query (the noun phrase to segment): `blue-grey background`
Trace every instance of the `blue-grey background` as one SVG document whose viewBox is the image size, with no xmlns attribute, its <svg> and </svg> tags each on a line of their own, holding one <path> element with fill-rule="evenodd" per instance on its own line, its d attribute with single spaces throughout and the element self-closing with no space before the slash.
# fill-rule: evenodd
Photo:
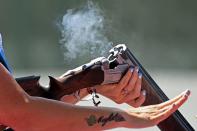
<svg viewBox="0 0 197 131">
<path fill-rule="evenodd" d="M 126 43 L 136 55 L 147 67 L 154 68 L 167 68 L 196 69 L 197 67 L 196 54 L 197 42 L 197 11 L 196 6 L 197 2 L 194 0 L 148 0 L 150 1 L 142 0 L 122 0 L 124 1 L 116 0 L 96 0 L 95 3 L 97 3 L 103 11 L 110 27 L 107 34 L 109 39 L 115 43 Z M 62 17 L 68 9 L 78 7 L 86 3 L 86 0 L 59 0 L 55 1 L 49 0 L 0 0 L 0 32 L 2 32 L 5 44 L 6 54 L 13 69 L 56 67 L 64 67 L 63 55 L 60 48 L 59 41 L 61 36 L 58 28 L 57 27 L 57 22 L 62 19 Z"/>
<path fill-rule="evenodd" d="M 192 90 L 192 96 L 190 101 L 181 108 L 183 112 L 195 128 L 197 128 L 195 114 L 197 116 L 195 99 L 197 99 L 196 94 L 196 78 L 197 60 L 196 62 L 197 48 L 197 9 L 196 7 L 197 1 L 193 0 L 137 0 L 96 0 L 93 2 L 97 3 L 104 13 L 109 29 L 106 34 L 109 40 L 115 43 L 126 43 L 131 50 L 156 80 L 169 97 L 173 97 L 185 89 L 188 88 Z M 43 84 L 47 83 L 47 74 L 58 75 L 73 67 L 73 65 L 69 65 L 64 58 L 62 50 L 59 43 L 61 36 L 59 29 L 57 28 L 57 24 L 68 9 L 79 7 L 87 2 L 83 0 L 16 0 L 0 0 L 0 31 L 3 35 L 5 52 L 15 76 L 22 76 L 32 74 L 40 74 L 43 76 L 41 80 Z M 74 66 L 79 65 L 90 60 L 88 56 L 81 61 L 77 61 Z"/>
</svg>

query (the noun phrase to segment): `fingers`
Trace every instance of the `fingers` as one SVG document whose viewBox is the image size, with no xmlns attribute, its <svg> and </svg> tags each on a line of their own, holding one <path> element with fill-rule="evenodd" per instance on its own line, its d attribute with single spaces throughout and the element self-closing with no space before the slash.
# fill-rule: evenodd
<svg viewBox="0 0 197 131">
<path fill-rule="evenodd" d="M 139 95 L 143 92 L 141 90 L 142 76 L 140 73 L 136 82 L 133 90 L 129 92 L 130 93 L 126 96 L 125 101 L 126 102 L 133 100 L 139 97 L 141 96 Z"/>
<path fill-rule="evenodd" d="M 171 104 L 176 102 L 178 100 L 183 96 L 186 94 L 184 93 L 187 93 L 189 91 L 190 94 L 190 91 L 188 90 L 187 90 L 183 92 L 174 98 L 165 102 L 160 104 L 160 106 L 159 104 L 160 108 L 162 108 L 166 106 L 171 105 Z"/>
<path fill-rule="evenodd" d="M 138 77 L 139 67 L 135 67 L 133 70 L 133 72 L 131 77 L 128 83 L 128 84 L 124 89 L 128 91 L 129 92 L 133 90 L 138 79 Z"/>
<path fill-rule="evenodd" d="M 117 101 L 117 103 L 130 103 L 131 106 L 139 107 L 141 105 L 145 98 L 142 94 L 141 87 L 142 79 L 142 75 L 143 74 L 139 73 L 139 67 L 135 67 L 134 69 L 131 69 L 131 73 L 132 71 L 134 72 L 130 74 L 132 74 L 129 80 L 124 79 L 123 82 L 124 80 L 128 81 L 128 84 L 124 87 L 126 88 L 123 88 L 121 92 L 121 97 L 120 95 Z M 144 90 L 143 93 L 144 95 Z"/>
<path fill-rule="evenodd" d="M 115 101 L 119 104 L 124 103 L 128 102 L 129 104 L 129 101 L 131 106 L 132 104 L 136 107 L 140 106 L 145 100 L 144 101 L 145 97 L 142 95 L 141 87 L 142 79 L 142 75 L 143 74 L 139 73 L 139 67 L 134 67 L 136 68 L 130 68 L 130 70 L 128 70 L 126 74 L 121 80 L 119 83 L 117 89 L 116 87 L 116 92 L 120 92 L 117 94 L 119 94 Z"/>
<path fill-rule="evenodd" d="M 156 125 L 157 124 L 162 121 L 168 117 L 178 109 L 181 105 L 185 103 L 188 98 L 189 94 L 190 96 L 190 91 L 188 90 L 184 93 L 185 94 L 181 96 L 183 97 L 181 97 L 176 101 L 174 103 L 170 103 L 172 104 L 167 106 L 169 107 L 165 109 L 167 110 L 160 112 L 162 113 L 159 113 L 151 118 L 154 122 L 155 120 Z"/>
<path fill-rule="evenodd" d="M 135 99 L 139 97 L 140 96 L 141 88 L 142 79 L 142 75 L 140 72 L 137 80 L 134 86 L 135 86 L 133 91 L 131 92 L 133 99 Z"/>
<path fill-rule="evenodd" d="M 131 77 L 133 72 L 133 68 L 130 68 L 127 72 L 126 74 L 121 80 L 118 85 L 118 88 L 120 91 L 127 86 L 129 81 Z"/>
<path fill-rule="evenodd" d="M 146 92 L 147 91 L 143 90 L 138 98 L 134 100 L 126 102 L 128 103 L 126 104 L 128 104 L 136 108 L 141 106 L 145 101 L 146 96 Z"/>
</svg>

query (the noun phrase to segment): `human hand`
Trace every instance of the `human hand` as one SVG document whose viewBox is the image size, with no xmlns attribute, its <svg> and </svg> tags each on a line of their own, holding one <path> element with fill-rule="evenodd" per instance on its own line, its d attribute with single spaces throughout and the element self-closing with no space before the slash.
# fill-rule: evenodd
<svg viewBox="0 0 197 131">
<path fill-rule="evenodd" d="M 133 68 L 130 68 L 125 75 L 118 84 L 114 84 L 100 85 L 96 88 L 98 93 L 105 96 L 109 98 L 115 102 L 119 104 L 124 103 L 126 103 L 134 107 L 138 107 L 142 105 L 143 104 L 145 100 L 146 92 L 145 90 L 141 90 L 142 76 L 143 75 L 139 72 L 139 68 L 137 67 Z"/>
<path fill-rule="evenodd" d="M 176 97 L 172 99 L 160 104 L 147 106 L 136 108 L 129 109 L 127 112 L 130 117 L 131 117 L 130 122 L 131 122 L 134 127 L 134 124 L 136 128 L 148 127 L 156 125 L 167 118 L 173 113 L 187 100 L 189 95 L 190 95 L 190 91 L 188 90 L 186 90 L 186 91 L 182 93 Z"/>
</svg>

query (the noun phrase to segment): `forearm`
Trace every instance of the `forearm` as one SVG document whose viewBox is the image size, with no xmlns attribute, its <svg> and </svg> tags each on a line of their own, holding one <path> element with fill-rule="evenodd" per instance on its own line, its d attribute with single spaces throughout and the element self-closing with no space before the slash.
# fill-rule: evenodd
<svg viewBox="0 0 197 131">
<path fill-rule="evenodd" d="M 19 108 L 16 108 L 17 112 L 13 117 L 9 119 L 9 123 L 5 124 L 11 127 L 17 131 L 26 131 L 26 130 L 30 131 L 63 130 L 80 130 L 82 129 L 87 131 L 90 130 L 104 130 L 118 127 L 141 128 L 153 126 L 165 119 L 180 107 L 187 99 L 190 93 L 191 92 L 187 91 L 181 94 L 173 99 L 164 103 L 140 108 L 133 110 L 124 111 L 117 109 L 113 108 L 95 107 L 89 107 L 77 106 L 57 101 L 36 97 L 29 97 L 29 103 L 25 104 Z"/>
<path fill-rule="evenodd" d="M 113 108 L 95 107 L 89 107 L 77 106 L 73 105 L 46 99 L 36 97 L 32 97 L 28 106 L 24 107 L 25 111 L 21 112 L 24 114 L 19 114 L 18 117 L 20 117 L 23 121 L 27 123 L 32 123 L 30 124 L 26 124 L 18 126 L 18 124 L 17 123 L 13 123 L 12 127 L 16 130 L 21 130 L 19 131 L 28 130 L 33 130 L 31 131 L 38 130 L 42 131 L 47 130 L 82 130 L 80 129 L 87 130 L 104 130 L 119 127 L 123 127 L 128 126 L 129 116 L 128 118 L 127 113 L 121 110 Z M 25 116 L 26 117 L 21 117 L 21 116 Z"/>
</svg>

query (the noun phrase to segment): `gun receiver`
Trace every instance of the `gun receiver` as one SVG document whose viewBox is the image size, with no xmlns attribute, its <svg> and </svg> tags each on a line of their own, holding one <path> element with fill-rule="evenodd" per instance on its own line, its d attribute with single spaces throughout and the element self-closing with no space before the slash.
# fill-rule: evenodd
<svg viewBox="0 0 197 131">
<path fill-rule="evenodd" d="M 151 77 L 131 52 L 124 44 L 119 44 L 110 50 L 110 54 L 108 58 L 102 57 L 93 60 L 89 63 L 83 65 L 73 70 L 67 72 L 58 78 L 54 78 L 49 76 L 50 79 L 49 90 L 45 90 L 44 88 L 40 86 L 38 82 L 39 78 L 38 76 L 34 76 L 23 78 L 19 78 L 15 80 L 20 84 L 25 91 L 31 95 L 44 97 L 52 99 L 60 100 L 62 96 L 71 94 L 83 88 L 92 87 L 96 85 L 112 83 L 117 83 L 123 76 L 130 66 L 138 66 L 143 76 L 142 79 L 142 88 L 147 91 L 147 95 L 145 103 L 142 105 L 148 105 L 157 104 L 168 100 L 168 98 L 165 94 Z M 163 131 L 172 131 L 176 130 L 181 131 L 195 131 L 179 111 L 177 111 L 167 119 L 157 125 Z"/>
</svg>

